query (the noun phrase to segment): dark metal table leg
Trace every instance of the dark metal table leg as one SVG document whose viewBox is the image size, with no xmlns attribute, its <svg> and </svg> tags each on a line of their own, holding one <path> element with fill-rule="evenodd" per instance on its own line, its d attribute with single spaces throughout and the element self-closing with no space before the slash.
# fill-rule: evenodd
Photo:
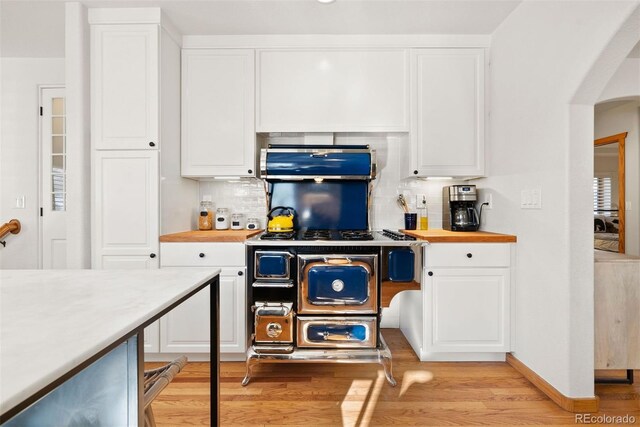
<svg viewBox="0 0 640 427">
<path fill-rule="evenodd" d="M 211 298 L 210 303 L 210 320 L 211 324 L 210 331 L 210 398 L 211 426 L 220 426 L 219 393 L 219 376 L 220 370 L 219 363 L 220 359 L 219 346 L 219 275 L 210 284 L 210 294 Z"/>
<path fill-rule="evenodd" d="M 634 369 L 626 369 L 626 379 L 618 378 L 595 378 L 595 384 L 613 384 L 632 385 L 634 382 Z"/>
</svg>

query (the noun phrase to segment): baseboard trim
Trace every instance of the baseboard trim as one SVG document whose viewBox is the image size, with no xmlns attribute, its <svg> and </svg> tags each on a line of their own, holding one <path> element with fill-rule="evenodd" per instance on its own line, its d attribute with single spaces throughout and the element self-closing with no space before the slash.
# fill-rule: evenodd
<svg viewBox="0 0 640 427">
<path fill-rule="evenodd" d="M 592 398 L 572 398 L 564 395 L 513 355 L 508 353 L 506 358 L 506 362 L 521 374 L 537 388 L 541 391 L 560 407 L 568 412 L 577 413 L 593 413 L 598 412 L 599 406 L 599 398 L 596 396 Z"/>
</svg>

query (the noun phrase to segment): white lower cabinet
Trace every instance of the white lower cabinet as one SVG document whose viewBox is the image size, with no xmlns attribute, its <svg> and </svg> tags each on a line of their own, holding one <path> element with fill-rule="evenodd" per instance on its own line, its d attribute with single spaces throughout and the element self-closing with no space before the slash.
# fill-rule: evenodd
<svg viewBox="0 0 640 427">
<path fill-rule="evenodd" d="M 208 353 L 210 349 L 210 328 L 209 289 L 206 288 L 183 303 L 160 319 L 160 351 L 170 353 Z M 220 275 L 220 353 L 241 353 L 246 350 L 245 309 L 245 268 L 223 268 Z"/>
<path fill-rule="evenodd" d="M 416 291 L 403 297 L 400 301 L 403 308 L 400 314 L 400 328 L 422 361 L 481 361 L 504 360 L 505 354 L 510 351 L 511 319 L 511 262 L 513 247 L 510 243 L 441 243 L 424 245 L 424 269 L 421 295 Z"/>
<path fill-rule="evenodd" d="M 246 282 L 245 249 L 243 243 L 197 243 L 177 242 L 175 243 L 160 243 L 161 268 L 188 267 L 199 267 L 222 270 L 219 277 L 220 311 L 219 339 L 221 358 L 231 355 L 240 356 L 246 351 Z M 159 338 L 159 353 L 187 354 L 210 353 L 210 317 L 209 288 L 206 288 L 185 301 L 160 319 Z"/>
<path fill-rule="evenodd" d="M 509 286 L 510 276 L 508 268 L 434 268 L 428 270 L 425 279 L 424 293 L 425 311 L 432 314 L 426 317 L 425 334 L 425 347 L 430 352 L 505 352 L 509 350 Z"/>
<path fill-rule="evenodd" d="M 144 351 L 148 353 L 156 353 L 160 351 L 160 321 L 158 320 L 147 326 L 144 330 Z"/>
</svg>

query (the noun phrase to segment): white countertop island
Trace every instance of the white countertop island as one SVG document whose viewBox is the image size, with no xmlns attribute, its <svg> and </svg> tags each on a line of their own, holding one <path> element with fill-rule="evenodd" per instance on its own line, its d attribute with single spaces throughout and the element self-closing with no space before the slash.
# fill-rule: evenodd
<svg viewBox="0 0 640 427">
<path fill-rule="evenodd" d="M 102 270 L 0 270 L 0 414 L 4 415 L 48 386 L 141 327 L 208 284 L 219 274 L 219 270 L 196 268 L 182 269 L 110 271 Z"/>
</svg>

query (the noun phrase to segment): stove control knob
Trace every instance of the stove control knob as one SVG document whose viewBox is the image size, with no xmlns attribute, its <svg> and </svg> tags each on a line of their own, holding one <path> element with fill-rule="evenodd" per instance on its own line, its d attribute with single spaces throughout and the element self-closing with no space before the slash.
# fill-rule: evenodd
<svg viewBox="0 0 640 427">
<path fill-rule="evenodd" d="M 275 338 L 281 335 L 282 331 L 282 327 L 279 323 L 275 322 L 272 322 L 267 325 L 266 330 L 268 336 L 272 338 Z"/>
<path fill-rule="evenodd" d="M 344 283 L 342 280 L 338 279 L 337 279 L 333 281 L 331 285 L 333 290 L 336 292 L 341 292 L 344 288 Z"/>
</svg>

